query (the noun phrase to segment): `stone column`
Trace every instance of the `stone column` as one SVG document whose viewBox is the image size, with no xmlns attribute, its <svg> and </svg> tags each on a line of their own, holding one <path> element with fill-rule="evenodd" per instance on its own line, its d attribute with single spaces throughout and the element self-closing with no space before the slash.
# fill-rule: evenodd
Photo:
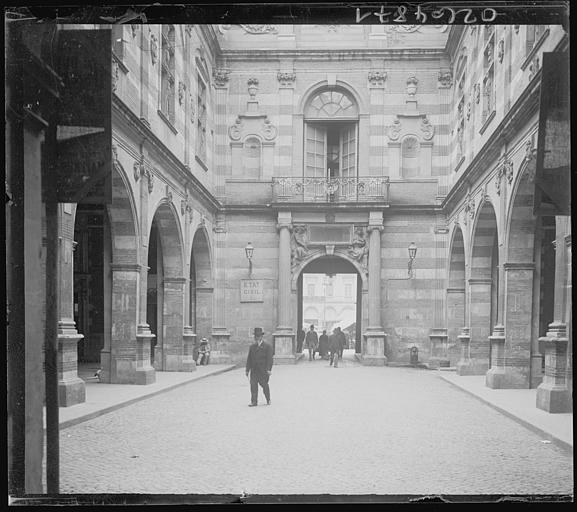
<svg viewBox="0 0 577 512">
<path fill-rule="evenodd" d="M 570 219 L 565 217 L 558 217 L 556 221 L 557 236 L 555 243 L 556 256 L 555 279 L 555 293 L 554 322 L 550 324 L 546 336 L 538 339 L 545 345 L 545 371 L 543 382 L 538 386 L 536 402 L 537 408 L 553 413 L 562 413 L 572 411 L 572 387 L 569 382 L 570 376 L 568 366 L 571 362 L 571 358 L 568 352 L 570 348 L 571 316 L 572 299 L 571 294 L 571 246 Z"/>
<path fill-rule="evenodd" d="M 147 299 L 148 275 L 149 267 L 147 266 L 148 258 L 149 237 L 148 214 L 148 206 L 149 186 L 144 163 L 144 155 L 141 155 L 140 161 L 135 162 L 134 167 L 135 178 L 140 180 L 140 227 L 141 247 L 140 256 L 141 260 L 140 271 L 139 321 L 137 326 L 136 339 L 136 383 L 145 385 L 156 382 L 155 370 L 150 361 L 151 345 L 155 335 L 151 333 L 150 328 L 147 322 Z M 142 29 L 143 35 L 145 26 L 143 24 Z"/>
<path fill-rule="evenodd" d="M 137 305 L 141 267 L 141 265 L 114 263 L 111 265 L 112 279 L 112 304 L 110 362 L 110 383 L 119 384 L 136 384 L 136 345 Z"/>
<path fill-rule="evenodd" d="M 183 351 L 183 306 L 185 278 L 181 277 L 170 277 L 164 276 L 163 327 L 164 331 L 162 357 L 163 357 L 162 366 L 164 371 L 183 371 L 182 365 Z"/>
<path fill-rule="evenodd" d="M 489 368 L 489 337 L 491 333 L 490 323 L 491 321 L 491 293 L 492 279 L 488 278 L 469 278 L 469 301 L 470 307 L 468 308 L 470 336 L 470 363 L 469 367 L 466 371 L 468 375 L 485 375 Z"/>
<path fill-rule="evenodd" d="M 73 316 L 73 252 L 76 244 L 72 239 L 74 228 L 74 221 L 71 212 L 71 204 L 60 205 L 59 220 L 59 260 L 60 270 L 59 317 L 57 334 L 58 338 L 58 386 L 59 406 L 66 407 L 85 402 L 85 382 L 78 377 L 77 344 L 84 336 L 77 332 Z"/>
<path fill-rule="evenodd" d="M 461 350 L 459 339 L 458 337 L 465 321 L 465 288 L 448 288 L 446 298 L 447 308 L 447 331 L 449 348 L 448 353 L 449 360 L 453 362 L 458 361 Z"/>
<path fill-rule="evenodd" d="M 386 347 L 386 335 L 383 330 L 381 322 L 381 233 L 383 229 L 383 216 L 382 212 L 370 212 L 369 219 L 368 231 L 370 235 L 369 242 L 368 269 L 368 310 L 369 314 L 367 331 L 363 334 L 364 342 L 361 360 L 364 365 L 386 365 L 387 359 L 385 355 Z"/>
<path fill-rule="evenodd" d="M 504 327 L 499 320 L 490 339 L 491 345 L 492 363 L 486 379 L 487 386 L 493 388 L 530 388 L 530 366 L 533 304 L 532 300 L 534 263 L 507 263 L 503 266 L 506 276 L 505 283 L 506 289 L 502 295 L 505 309 Z"/>
<path fill-rule="evenodd" d="M 215 236 L 214 245 L 215 263 L 216 267 L 215 272 L 216 279 L 214 285 L 212 297 L 213 301 L 212 318 L 212 333 L 213 345 L 211 348 L 211 362 L 218 363 L 229 363 L 232 359 L 227 349 L 230 339 L 230 334 L 226 327 L 226 320 L 225 316 L 226 308 L 226 298 L 225 294 L 226 278 L 226 261 L 223 249 L 225 246 L 226 231 L 225 218 L 224 214 L 218 214 L 214 230 Z"/>
<path fill-rule="evenodd" d="M 291 251 L 290 242 L 291 212 L 278 212 L 278 218 L 277 229 L 279 233 L 278 274 L 278 300 L 277 327 L 273 335 L 275 351 L 274 360 L 276 364 L 296 363 L 297 359 L 295 353 L 295 336 L 290 323 L 290 304 L 291 282 Z"/>
</svg>

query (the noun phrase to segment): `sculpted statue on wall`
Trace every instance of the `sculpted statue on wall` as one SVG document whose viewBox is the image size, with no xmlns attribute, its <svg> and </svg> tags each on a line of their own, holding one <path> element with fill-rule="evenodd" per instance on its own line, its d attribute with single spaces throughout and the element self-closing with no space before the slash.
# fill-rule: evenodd
<svg viewBox="0 0 577 512">
<path fill-rule="evenodd" d="M 292 264 L 293 266 L 297 264 L 306 257 L 308 250 L 307 230 L 306 225 L 294 225 L 292 230 L 291 239 L 291 248 Z"/>
<path fill-rule="evenodd" d="M 356 227 L 351 245 L 348 251 L 349 256 L 358 262 L 364 271 L 366 272 L 366 262 L 368 253 L 368 249 L 365 231 L 363 227 Z"/>
</svg>

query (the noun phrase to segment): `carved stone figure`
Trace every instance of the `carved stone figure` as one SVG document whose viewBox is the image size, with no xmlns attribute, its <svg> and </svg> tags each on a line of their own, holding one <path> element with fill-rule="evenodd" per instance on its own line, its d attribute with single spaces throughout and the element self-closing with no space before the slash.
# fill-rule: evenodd
<svg viewBox="0 0 577 512">
<path fill-rule="evenodd" d="M 401 123 L 399 119 L 398 118 L 393 121 L 393 124 L 388 127 L 388 135 L 391 140 L 396 140 L 399 138 L 401 129 Z"/>
<path fill-rule="evenodd" d="M 406 91 L 408 95 L 412 97 L 416 95 L 417 89 L 418 79 L 414 76 L 412 76 L 407 79 L 407 86 Z"/>
<path fill-rule="evenodd" d="M 351 245 L 348 251 L 349 256 L 358 262 L 364 271 L 366 268 L 366 261 L 368 253 L 368 249 L 365 231 L 363 227 L 356 227 L 353 240 L 352 239 Z"/>
<path fill-rule="evenodd" d="M 296 74 L 293 72 L 280 72 L 280 70 L 277 74 L 277 78 L 279 82 L 281 87 L 288 87 L 293 86 L 296 79 Z"/>
<path fill-rule="evenodd" d="M 153 65 L 155 65 L 157 61 L 158 55 L 158 44 L 156 35 L 153 32 L 150 37 L 150 44 L 151 60 Z"/>
<path fill-rule="evenodd" d="M 292 230 L 291 243 L 291 250 L 292 262 L 293 266 L 297 264 L 305 257 L 308 251 L 307 230 L 306 225 L 294 225 Z"/>
</svg>

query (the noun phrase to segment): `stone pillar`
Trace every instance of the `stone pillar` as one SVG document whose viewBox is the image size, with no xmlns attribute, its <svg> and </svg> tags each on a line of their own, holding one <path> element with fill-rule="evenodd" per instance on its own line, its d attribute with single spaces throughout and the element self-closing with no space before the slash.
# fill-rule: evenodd
<svg viewBox="0 0 577 512">
<path fill-rule="evenodd" d="M 182 277 L 170 277 L 164 276 L 163 324 L 162 365 L 164 371 L 183 371 L 182 363 L 183 359 L 183 331 L 184 324 L 183 319 L 184 291 L 185 279 Z"/>
<path fill-rule="evenodd" d="M 78 377 L 77 344 L 84 336 L 77 332 L 73 316 L 73 252 L 76 244 L 72 239 L 74 228 L 74 221 L 71 212 L 71 205 L 60 205 L 59 220 L 59 258 L 60 272 L 59 309 L 60 315 L 57 332 L 58 340 L 58 386 L 59 406 L 66 407 L 85 402 L 85 382 Z"/>
<path fill-rule="evenodd" d="M 226 320 L 225 316 L 226 308 L 226 299 L 225 295 L 226 279 L 226 264 L 225 255 L 223 249 L 225 247 L 226 229 L 224 214 L 218 214 L 214 230 L 215 236 L 214 246 L 215 262 L 216 267 L 215 271 L 216 281 L 214 284 L 212 310 L 212 332 L 211 332 L 213 343 L 211 349 L 211 362 L 218 363 L 230 363 L 232 359 L 227 349 L 230 339 L 230 334 L 226 327 Z"/>
<path fill-rule="evenodd" d="M 183 337 L 183 346 L 182 367 L 182 371 L 196 371 L 196 361 L 195 363 L 193 352 L 196 341 L 196 334 L 194 333 L 194 329 L 190 326 L 184 326 Z"/>
<path fill-rule="evenodd" d="M 457 364 L 457 368 L 456 370 L 457 374 L 462 376 L 467 375 L 473 375 L 476 373 L 473 373 L 474 368 L 472 367 L 470 353 L 470 329 L 467 327 L 463 327 L 461 333 L 458 337 L 461 347 L 461 356 L 460 360 Z"/>
<path fill-rule="evenodd" d="M 295 353 L 295 336 L 290 323 L 290 304 L 291 282 L 291 254 L 290 239 L 291 217 L 291 212 L 279 212 L 277 228 L 279 232 L 278 273 L 278 300 L 277 327 L 273 335 L 275 351 L 274 360 L 276 364 L 296 363 L 297 359 Z"/>
<path fill-rule="evenodd" d="M 139 310 L 138 314 L 139 318 L 136 335 L 136 384 L 140 384 L 144 385 L 156 382 L 155 370 L 150 362 L 151 345 L 155 335 L 151 333 L 150 328 L 147 322 L 147 299 L 148 275 L 149 267 L 147 266 L 149 241 L 148 210 L 148 197 L 150 193 L 148 181 L 144 162 L 145 156 L 143 153 L 139 161 L 135 162 L 134 167 L 135 178 L 140 180 L 140 226 L 141 248 L 140 283 Z M 146 27 L 142 26 L 143 35 Z"/>
<path fill-rule="evenodd" d="M 136 343 L 137 305 L 141 265 L 114 263 L 111 266 L 112 277 L 111 336 L 110 359 L 110 383 L 119 384 L 136 384 Z"/>
<path fill-rule="evenodd" d="M 571 280 L 571 250 L 570 217 L 557 217 L 556 222 L 557 237 L 555 243 L 556 256 L 555 277 L 555 298 L 554 315 L 555 321 L 549 325 L 549 329 L 545 337 L 538 338 L 545 346 L 545 371 L 543 382 L 538 386 L 536 402 L 537 408 L 553 413 L 562 413 L 572 411 L 572 377 L 570 368 L 571 360 L 571 330 L 572 300 L 571 293 L 572 287 Z"/>
<path fill-rule="evenodd" d="M 487 386 L 493 388 L 530 388 L 530 367 L 533 307 L 533 281 L 534 263 L 530 263 L 507 263 L 503 266 L 506 276 L 503 297 L 505 310 L 504 325 L 495 326 L 494 335 L 490 337 L 492 359 L 497 366 L 494 372 L 490 371 L 487 377 Z M 493 350 L 499 351 L 499 357 L 493 357 Z M 502 342 L 500 336 L 504 336 Z"/>
<path fill-rule="evenodd" d="M 469 303 L 470 353 L 470 365 L 467 371 L 469 375 L 485 375 L 489 368 L 489 337 L 491 333 L 491 294 L 492 278 L 471 278 L 469 281 Z"/>
<path fill-rule="evenodd" d="M 369 314 L 367 331 L 363 334 L 364 341 L 361 362 L 365 365 L 386 365 L 388 359 L 385 355 L 386 345 L 386 336 L 381 323 L 381 232 L 383 229 L 383 221 L 382 212 L 370 212 L 369 219 L 368 231 L 370 235 L 369 242 L 368 269 L 368 310 Z"/>
<path fill-rule="evenodd" d="M 507 387 L 505 383 L 507 379 L 505 353 L 505 328 L 501 325 L 496 325 L 494 329 L 493 334 L 488 338 L 491 345 L 491 366 L 486 375 L 486 386 L 490 388 L 497 389 Z"/>
<path fill-rule="evenodd" d="M 536 406 L 540 409 L 544 410 L 550 413 L 564 413 L 572 411 L 572 395 L 571 391 L 567 386 L 567 346 L 569 340 L 567 336 L 566 327 L 565 323 L 551 323 L 545 337 L 538 338 L 545 345 L 545 372 L 543 381 L 537 389 Z"/>
<path fill-rule="evenodd" d="M 458 337 L 461 332 L 462 327 L 465 320 L 465 288 L 448 288 L 446 297 L 447 309 L 447 325 L 448 347 L 448 359 L 455 364 L 459 359 L 461 352 L 460 342 Z"/>
</svg>

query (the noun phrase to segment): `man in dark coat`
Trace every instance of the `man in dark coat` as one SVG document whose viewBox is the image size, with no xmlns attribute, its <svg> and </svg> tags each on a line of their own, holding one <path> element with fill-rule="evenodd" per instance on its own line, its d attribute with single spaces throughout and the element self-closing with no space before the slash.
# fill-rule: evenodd
<svg viewBox="0 0 577 512">
<path fill-rule="evenodd" d="M 309 360 L 315 359 L 315 353 L 317 348 L 318 342 L 318 336 L 314 329 L 314 325 L 310 325 L 310 330 L 306 334 L 305 343 L 308 349 L 309 353 Z"/>
<path fill-rule="evenodd" d="M 334 363 L 334 367 L 337 368 L 338 364 L 340 349 L 342 345 L 342 340 L 338 332 L 338 328 L 335 328 L 329 338 L 330 360 L 330 366 Z"/>
<path fill-rule="evenodd" d="M 258 384 L 262 387 L 268 406 L 271 402 L 270 397 L 270 390 L 268 382 L 272 370 L 273 360 L 273 351 L 271 346 L 263 341 L 264 332 L 261 327 L 254 328 L 254 336 L 255 342 L 250 346 L 246 364 L 246 375 L 250 377 L 251 402 L 248 406 L 252 407 L 258 405 Z"/>
<path fill-rule="evenodd" d="M 326 330 L 323 330 L 323 332 L 319 338 L 319 354 L 322 359 L 328 359 L 329 343 L 329 338 L 327 334 L 326 335 Z"/>
<path fill-rule="evenodd" d="M 339 358 L 342 359 L 344 349 L 347 344 L 346 334 L 342 331 L 340 327 L 337 327 L 337 333 L 340 339 L 340 341 Z"/>
</svg>

